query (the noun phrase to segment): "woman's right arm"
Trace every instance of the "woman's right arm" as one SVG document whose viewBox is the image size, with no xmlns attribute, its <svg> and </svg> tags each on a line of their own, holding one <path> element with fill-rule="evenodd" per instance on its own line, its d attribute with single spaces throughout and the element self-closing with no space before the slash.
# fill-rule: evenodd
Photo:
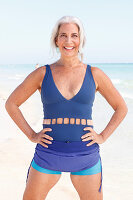
<svg viewBox="0 0 133 200">
<path fill-rule="evenodd" d="M 13 120 L 16 124 L 29 139 L 34 142 L 39 142 L 39 137 L 37 140 L 37 135 L 35 131 L 31 128 L 25 119 L 20 109 L 19 110 L 19 106 L 25 102 L 37 89 L 40 90 L 42 82 L 46 72 L 46 67 L 43 66 L 38 68 L 29 74 L 25 79 L 10 95 L 6 101 L 5 106 L 6 109 L 8 113 Z M 43 135 L 46 130 L 46 129 L 42 131 L 41 132 L 41 136 Z M 50 137 L 46 135 L 47 139 L 50 139 Z M 47 131 L 49 131 L 49 128 L 47 128 Z"/>
</svg>

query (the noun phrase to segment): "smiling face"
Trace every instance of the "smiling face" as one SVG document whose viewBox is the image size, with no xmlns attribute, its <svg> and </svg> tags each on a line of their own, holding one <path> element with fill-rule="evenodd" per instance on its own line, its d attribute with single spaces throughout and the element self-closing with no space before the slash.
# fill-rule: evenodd
<svg viewBox="0 0 133 200">
<path fill-rule="evenodd" d="M 78 28 L 76 24 L 70 23 L 65 23 L 60 26 L 58 35 L 56 39 L 56 44 L 58 47 L 62 56 L 77 56 L 78 54 L 79 47 L 80 43 L 80 38 Z"/>
</svg>

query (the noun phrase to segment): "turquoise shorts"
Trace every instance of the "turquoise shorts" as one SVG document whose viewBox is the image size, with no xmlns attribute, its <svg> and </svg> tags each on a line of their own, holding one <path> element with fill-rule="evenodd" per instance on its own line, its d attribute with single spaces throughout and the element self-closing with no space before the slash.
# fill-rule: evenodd
<svg viewBox="0 0 133 200">
<path fill-rule="evenodd" d="M 96 174 L 101 172 L 101 165 L 100 158 L 99 161 L 96 163 L 97 164 L 92 167 L 85 170 L 80 171 L 76 172 L 71 172 L 72 175 L 89 175 Z M 32 167 L 38 171 L 43 173 L 50 174 L 59 174 L 63 173 L 61 171 L 57 171 L 46 169 L 41 167 L 35 163 L 34 158 L 31 164 Z"/>
</svg>

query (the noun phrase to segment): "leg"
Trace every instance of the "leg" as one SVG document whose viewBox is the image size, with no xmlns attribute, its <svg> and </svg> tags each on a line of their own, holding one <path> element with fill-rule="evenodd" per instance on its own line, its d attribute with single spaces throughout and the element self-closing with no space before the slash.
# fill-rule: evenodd
<svg viewBox="0 0 133 200">
<path fill-rule="evenodd" d="M 71 172 L 71 173 L 70 177 L 73 184 L 75 188 L 79 195 L 80 199 L 81 200 L 103 200 L 103 196 L 102 187 L 100 193 L 99 190 L 101 183 L 101 170 L 100 159 L 99 162 L 93 167 L 89 168 L 89 169 L 77 172 Z"/>
<path fill-rule="evenodd" d="M 57 175 L 55 171 L 45 169 L 45 173 L 40 171 L 44 169 L 42 168 L 40 168 L 39 171 L 34 168 L 33 168 L 35 165 L 32 166 L 30 168 L 29 173 L 25 190 L 23 196 L 23 200 L 44 200 L 46 197 L 51 188 L 58 182 L 61 176 L 61 174 L 59 171 Z"/>
</svg>

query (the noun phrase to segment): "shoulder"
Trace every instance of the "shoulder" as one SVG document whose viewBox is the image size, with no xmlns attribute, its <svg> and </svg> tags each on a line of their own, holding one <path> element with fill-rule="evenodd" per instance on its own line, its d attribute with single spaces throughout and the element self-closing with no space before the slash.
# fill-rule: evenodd
<svg viewBox="0 0 133 200">
<path fill-rule="evenodd" d="M 41 76 L 44 76 L 46 72 L 46 68 L 47 68 L 45 65 L 38 68 L 39 69 L 39 73 L 43 75 Z"/>
<path fill-rule="evenodd" d="M 108 87 L 113 87 L 112 81 L 111 80 L 107 74 L 101 69 L 97 67 L 91 67 L 91 70 L 94 78 L 97 83 L 97 90 L 102 90 L 105 86 Z"/>
<path fill-rule="evenodd" d="M 100 68 L 93 66 L 91 66 L 91 70 L 94 76 L 104 75 L 102 74 L 104 74 L 103 70 L 100 69 Z"/>
<path fill-rule="evenodd" d="M 25 79 L 25 82 L 31 82 L 29 81 L 34 82 L 34 84 L 38 85 L 38 88 L 41 88 L 41 85 L 44 77 L 46 73 L 46 66 L 44 65 L 45 66 L 41 66 L 32 71 Z"/>
<path fill-rule="evenodd" d="M 91 71 L 94 77 L 97 81 L 102 78 L 103 78 L 106 79 L 104 78 L 109 78 L 105 72 L 101 69 L 97 67 L 91 66 Z"/>
<path fill-rule="evenodd" d="M 96 89 L 97 92 L 98 88 L 98 77 L 97 79 L 99 72 L 100 74 L 100 69 L 97 67 L 92 66 L 90 65 L 91 72 L 95 83 Z"/>
<path fill-rule="evenodd" d="M 98 87 L 102 84 L 100 83 L 104 83 L 104 84 L 112 81 L 110 79 L 105 72 L 101 69 L 97 67 L 93 66 L 91 66 L 91 70 L 93 77 L 95 81 L 96 86 L 96 90 L 98 90 Z"/>
<path fill-rule="evenodd" d="M 35 70 L 37 75 L 38 75 L 39 79 L 39 84 L 41 89 L 41 86 L 46 73 L 46 68 L 48 68 L 44 65 L 45 66 L 41 66 Z"/>
<path fill-rule="evenodd" d="M 45 74 L 46 72 L 46 66 L 44 65 L 45 66 L 41 66 L 36 69 L 30 73 L 34 75 L 33 76 L 37 77 L 41 80 Z"/>
</svg>

